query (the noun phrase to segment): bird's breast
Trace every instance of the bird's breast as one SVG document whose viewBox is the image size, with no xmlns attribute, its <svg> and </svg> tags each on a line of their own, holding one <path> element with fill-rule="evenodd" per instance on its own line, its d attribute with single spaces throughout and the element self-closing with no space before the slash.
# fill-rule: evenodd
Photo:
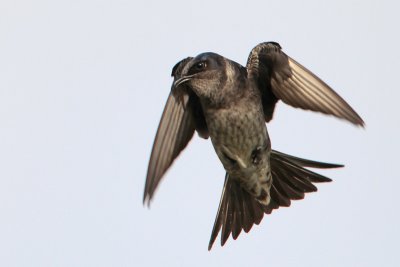
<svg viewBox="0 0 400 267">
<path fill-rule="evenodd" d="M 239 103 L 238 105 L 225 109 L 220 109 L 207 112 L 206 119 L 212 143 L 218 156 L 227 172 L 236 177 L 240 176 L 240 178 L 244 179 L 257 173 L 260 168 L 264 168 L 268 159 L 268 154 L 270 150 L 270 143 L 265 123 L 261 106 L 256 103 Z"/>
</svg>

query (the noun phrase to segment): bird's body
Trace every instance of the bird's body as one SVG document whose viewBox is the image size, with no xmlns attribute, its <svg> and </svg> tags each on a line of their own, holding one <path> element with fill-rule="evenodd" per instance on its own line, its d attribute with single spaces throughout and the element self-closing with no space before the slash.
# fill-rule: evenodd
<svg viewBox="0 0 400 267">
<path fill-rule="evenodd" d="M 289 206 L 291 200 L 304 198 L 304 193 L 318 190 L 312 183 L 331 181 L 330 179 L 310 171 L 304 167 L 326 168 L 341 167 L 339 165 L 317 162 L 294 157 L 271 149 L 271 144 L 266 125 L 272 118 L 276 103 L 280 100 L 295 107 L 321 112 L 345 119 L 357 125 L 364 125 L 363 121 L 349 105 L 326 84 L 305 68 L 282 52 L 278 43 L 269 42 L 260 44 L 251 51 L 246 67 L 214 53 L 203 53 L 194 58 L 190 57 L 178 62 L 173 69 L 174 82 L 161 119 L 151 154 L 145 188 L 144 201 L 150 201 L 159 182 L 168 168 L 191 139 L 195 131 L 203 138 L 210 138 L 217 155 L 226 171 L 225 183 L 209 246 L 209 250 L 222 227 L 221 242 L 222 246 L 231 234 L 235 240 L 243 229 L 247 233 L 254 224 L 259 224 L 265 213 L 270 213 L 281 206 Z"/>
<path fill-rule="evenodd" d="M 260 93 L 258 89 L 254 86 L 254 82 L 241 75 L 244 68 L 238 64 L 227 59 L 224 59 L 226 66 L 226 78 L 218 85 L 224 97 L 226 97 L 230 100 L 215 103 L 213 97 L 200 98 L 211 141 L 218 156 L 225 169 L 231 178 L 237 180 L 241 185 L 248 192 L 265 205 L 269 203 L 269 190 L 272 182 L 269 158 L 271 150 L 271 145 L 266 126 L 263 111 Z"/>
</svg>

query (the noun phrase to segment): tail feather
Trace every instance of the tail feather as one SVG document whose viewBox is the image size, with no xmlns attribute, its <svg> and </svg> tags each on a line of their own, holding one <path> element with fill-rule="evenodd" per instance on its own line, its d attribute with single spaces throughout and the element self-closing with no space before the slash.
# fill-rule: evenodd
<svg viewBox="0 0 400 267">
<path fill-rule="evenodd" d="M 254 224 L 259 224 L 264 216 L 264 208 L 257 200 L 244 190 L 241 187 L 237 181 L 230 178 L 228 174 L 226 174 L 225 181 L 217 215 L 212 232 L 208 249 L 210 250 L 218 235 L 222 227 L 221 240 L 221 246 L 223 246 L 229 237 L 231 233 L 234 240 L 236 240 L 242 230 L 247 233 L 249 232 Z"/>
<path fill-rule="evenodd" d="M 301 158 L 290 155 L 274 150 L 272 150 L 272 153 L 273 157 L 278 158 L 276 159 L 283 158 L 289 160 L 294 163 L 295 163 L 300 166 L 304 167 L 321 168 L 319 169 L 329 168 L 333 168 L 344 167 L 344 165 L 340 164 L 325 163 L 323 162 L 314 161 Z"/>
<path fill-rule="evenodd" d="M 261 221 L 265 213 L 270 214 L 274 209 L 278 209 L 280 206 L 289 207 L 292 200 L 304 199 L 305 193 L 318 191 L 316 187 L 313 183 L 330 182 L 331 179 L 304 168 L 304 167 L 321 168 L 321 169 L 343 167 L 343 165 L 318 162 L 300 158 L 289 155 L 273 150 L 270 159 L 273 183 L 271 189 L 271 200 L 269 204 L 265 206 L 258 202 L 255 198 L 242 188 L 237 180 L 233 179 L 226 174 L 225 181 L 219 206 L 208 248 L 210 250 L 222 227 L 221 240 L 221 246 L 224 245 L 231 234 L 235 241 L 242 231 L 249 232 L 254 224 L 258 225 Z"/>
</svg>

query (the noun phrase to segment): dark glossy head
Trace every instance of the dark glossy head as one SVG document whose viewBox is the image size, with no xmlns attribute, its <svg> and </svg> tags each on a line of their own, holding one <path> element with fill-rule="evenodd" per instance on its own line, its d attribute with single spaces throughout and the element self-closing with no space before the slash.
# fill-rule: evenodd
<svg viewBox="0 0 400 267">
<path fill-rule="evenodd" d="M 190 60 L 184 67 L 181 74 L 181 77 L 174 81 L 174 88 L 184 83 L 190 86 L 193 91 L 201 98 L 208 98 L 213 96 L 220 86 L 226 79 L 225 66 L 226 68 L 226 59 L 220 55 L 213 53 L 209 52 L 207 53 L 203 53 Z"/>
<path fill-rule="evenodd" d="M 225 59 L 221 56 L 215 53 L 209 52 L 205 53 L 203 53 L 197 56 L 191 60 L 188 65 L 187 71 L 186 75 L 193 75 L 197 74 L 199 77 L 205 75 L 206 75 L 213 71 L 223 70 L 224 68 L 225 63 Z"/>
</svg>

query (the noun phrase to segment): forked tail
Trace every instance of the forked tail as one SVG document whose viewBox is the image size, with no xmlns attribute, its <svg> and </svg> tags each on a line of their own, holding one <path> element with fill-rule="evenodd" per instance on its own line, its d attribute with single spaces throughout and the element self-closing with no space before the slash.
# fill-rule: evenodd
<svg viewBox="0 0 400 267">
<path fill-rule="evenodd" d="M 343 167 L 343 165 L 318 162 L 304 159 L 296 157 L 272 150 L 270 161 L 273 181 L 271 189 L 271 202 L 266 206 L 262 205 L 257 200 L 241 187 L 238 181 L 230 178 L 228 174 L 226 176 L 221 198 L 210 240 L 208 250 L 210 250 L 219 232 L 222 227 L 221 238 L 221 247 L 225 244 L 231 233 L 234 240 L 236 240 L 242 230 L 249 232 L 253 225 L 260 223 L 265 213 L 270 214 L 273 209 L 277 209 L 281 206 L 286 207 L 290 206 L 292 200 L 298 200 L 304 198 L 305 193 L 317 191 L 317 187 L 312 183 L 330 182 L 331 179 L 311 171 L 303 167 L 322 168 L 320 169 Z"/>
</svg>

